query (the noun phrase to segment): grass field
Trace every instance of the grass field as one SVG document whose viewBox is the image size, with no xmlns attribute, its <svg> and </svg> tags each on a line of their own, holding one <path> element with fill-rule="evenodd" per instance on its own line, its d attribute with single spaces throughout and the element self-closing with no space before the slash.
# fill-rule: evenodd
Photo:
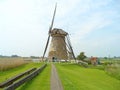
<svg viewBox="0 0 120 90">
<path fill-rule="evenodd" d="M 56 64 L 57 69 L 60 77 L 63 84 L 64 90 L 120 90 L 120 81 L 116 79 L 111 77 L 107 74 L 106 73 L 105 71 L 96 69 L 83 68 L 77 65 L 71 64 Z"/>
<path fill-rule="evenodd" d="M 29 81 L 23 85 L 18 89 L 16 90 L 50 90 L 50 77 L 51 69 L 51 65 L 48 64 L 46 68 L 41 72 L 43 73 L 41 73 L 36 77 L 34 78 L 30 81 Z"/>
<path fill-rule="evenodd" d="M 119 88 L 120 86 L 120 80 L 117 79 L 108 75 L 102 66 L 87 68 L 81 67 L 81 66 L 77 64 L 64 63 L 58 64 L 60 63 L 55 63 L 55 65 L 58 71 L 59 76 L 62 82 L 64 89 L 65 90 L 120 90 Z M 50 86 L 51 68 L 51 64 L 48 64 L 46 68 L 37 76 L 30 81 L 27 82 L 18 88 L 17 90 L 50 90 Z M 0 71 L 0 83 L 2 82 L 27 70 L 34 67 L 39 67 L 45 63 L 28 63 L 30 64 L 25 64 L 21 66 L 4 71 Z M 110 70 L 112 69 L 110 68 L 109 68 Z M 2 90 L 1 88 L 0 90 Z M 115 69 L 116 71 L 116 68 Z"/>
</svg>

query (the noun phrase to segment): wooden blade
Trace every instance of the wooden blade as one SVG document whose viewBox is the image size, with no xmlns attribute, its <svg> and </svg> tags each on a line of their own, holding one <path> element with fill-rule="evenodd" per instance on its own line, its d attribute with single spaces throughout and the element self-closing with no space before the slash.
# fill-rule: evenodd
<svg viewBox="0 0 120 90">
<path fill-rule="evenodd" d="M 42 59 L 43 61 L 45 54 L 46 53 L 49 42 L 50 38 L 50 33 L 47 40 L 47 42 L 45 48 Z"/>
<path fill-rule="evenodd" d="M 55 16 L 57 7 L 57 3 L 56 3 L 53 16 L 51 24 L 49 29 L 49 33 L 50 35 L 53 25 Z"/>
<path fill-rule="evenodd" d="M 67 34 L 67 39 L 69 47 L 70 47 L 70 51 L 71 51 L 74 59 L 76 60 L 74 52 L 71 44 L 69 36 Z"/>
</svg>

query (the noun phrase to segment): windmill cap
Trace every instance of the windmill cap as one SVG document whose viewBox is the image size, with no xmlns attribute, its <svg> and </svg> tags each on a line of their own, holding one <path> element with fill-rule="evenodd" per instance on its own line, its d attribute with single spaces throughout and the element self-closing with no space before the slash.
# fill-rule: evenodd
<svg viewBox="0 0 120 90">
<path fill-rule="evenodd" d="M 65 35 L 65 37 L 68 33 L 61 29 L 55 28 L 51 31 L 51 35 L 57 35 L 55 34 Z"/>
</svg>

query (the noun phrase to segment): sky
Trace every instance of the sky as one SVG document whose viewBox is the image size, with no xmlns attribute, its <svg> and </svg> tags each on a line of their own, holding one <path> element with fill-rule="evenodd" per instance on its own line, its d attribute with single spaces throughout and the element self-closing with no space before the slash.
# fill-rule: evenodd
<svg viewBox="0 0 120 90">
<path fill-rule="evenodd" d="M 0 55 L 9 55 L 7 56 L 18 54 L 16 55 L 23 56 L 42 56 L 46 43 L 48 35 L 49 26 L 50 26 L 56 1 L 57 3 L 57 10 L 54 23 L 53 28 L 59 28 L 69 33 L 73 49 L 76 56 L 81 52 L 85 52 L 86 56 L 95 56 L 99 57 L 114 56 L 120 56 L 120 0 L 0 0 Z M 48 48 L 46 55 L 47 57 L 48 52 Z"/>
</svg>

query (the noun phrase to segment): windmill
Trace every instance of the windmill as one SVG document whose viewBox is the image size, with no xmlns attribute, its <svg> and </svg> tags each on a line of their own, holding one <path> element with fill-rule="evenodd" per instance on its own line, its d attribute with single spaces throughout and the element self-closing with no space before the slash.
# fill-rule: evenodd
<svg viewBox="0 0 120 90">
<path fill-rule="evenodd" d="M 69 36 L 69 34 L 63 30 L 58 28 L 54 28 L 53 30 L 53 25 L 56 12 L 57 5 L 56 3 L 55 8 L 51 24 L 49 29 L 47 42 L 45 48 L 43 55 L 42 61 L 44 58 L 45 54 L 47 50 L 50 39 L 51 36 L 52 39 L 50 45 L 48 56 L 48 57 L 51 62 L 52 58 L 57 58 L 59 60 L 63 60 L 61 59 L 66 60 L 68 60 L 69 55 L 70 56 L 76 60 L 75 57 L 71 44 Z"/>
</svg>

